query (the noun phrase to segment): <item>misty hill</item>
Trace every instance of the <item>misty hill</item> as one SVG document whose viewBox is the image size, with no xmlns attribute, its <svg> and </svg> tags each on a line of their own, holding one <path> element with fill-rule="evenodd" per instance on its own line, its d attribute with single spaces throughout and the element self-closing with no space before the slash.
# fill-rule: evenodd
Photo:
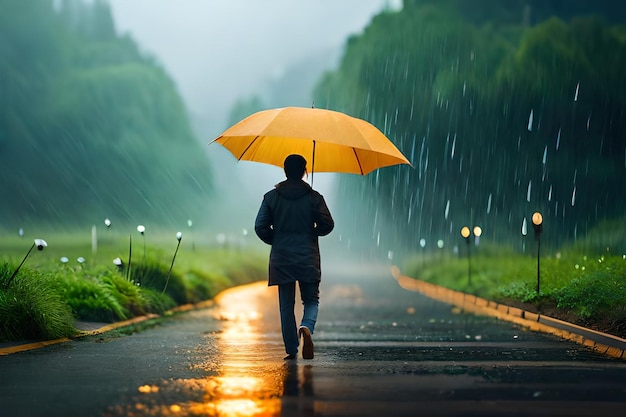
<svg viewBox="0 0 626 417">
<path fill-rule="evenodd" d="M 445 9 L 460 16 L 466 21 L 476 25 L 489 24 L 497 26 L 506 25 L 535 25 L 552 17 L 557 17 L 567 22 L 575 17 L 593 15 L 599 16 L 608 22 L 619 24 L 626 20 L 626 4 L 613 0 L 509 0 L 505 1 L 499 0 L 404 0 L 404 6 L 408 9 L 416 7 L 435 6 L 441 9 Z"/>
<path fill-rule="evenodd" d="M 626 42 L 625 9 L 621 1 L 523 1 L 405 0 L 403 10 L 378 14 L 362 34 L 349 38 L 339 69 L 327 73 L 316 87 L 315 100 L 317 107 L 336 109 L 370 121 L 387 134 L 413 163 L 415 170 L 405 166 L 385 168 L 365 177 L 339 176 L 344 215 L 337 221 L 352 224 L 352 242 L 377 243 L 381 251 L 419 248 L 419 240 L 425 237 L 429 249 L 440 239 L 448 248 L 461 242 L 459 231 L 463 225 L 482 225 L 484 239 L 522 243 L 521 227 L 536 210 L 544 214 L 544 241 L 557 245 L 582 236 L 599 222 L 623 215 L 626 211 L 624 175 L 626 86 Z"/>
<path fill-rule="evenodd" d="M 155 60 L 143 54 L 131 38 L 117 36 L 108 4 L 104 1 L 0 0 L 0 83 L 0 162 L 2 169 L 0 180 L 0 228 L 12 230 L 31 224 L 71 227 L 102 222 L 106 216 L 114 222 L 185 224 L 188 218 L 198 218 L 205 213 L 211 189 L 211 172 L 204 150 L 190 128 L 185 107 L 171 79 Z"/>
</svg>

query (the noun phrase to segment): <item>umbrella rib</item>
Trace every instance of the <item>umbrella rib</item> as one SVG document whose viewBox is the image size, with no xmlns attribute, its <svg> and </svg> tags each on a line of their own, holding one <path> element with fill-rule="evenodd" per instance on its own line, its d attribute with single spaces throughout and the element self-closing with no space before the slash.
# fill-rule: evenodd
<svg viewBox="0 0 626 417">
<path fill-rule="evenodd" d="M 241 160 L 246 153 L 254 143 L 259 137 L 259 135 L 257 135 L 248 145 L 244 151 L 241 154 L 238 158 L 239 162 Z"/>
<path fill-rule="evenodd" d="M 355 148 L 352 148 L 353 152 L 355 156 L 355 158 L 359 166 L 360 174 L 360 175 L 364 175 L 360 160 L 357 153 Z"/>
</svg>

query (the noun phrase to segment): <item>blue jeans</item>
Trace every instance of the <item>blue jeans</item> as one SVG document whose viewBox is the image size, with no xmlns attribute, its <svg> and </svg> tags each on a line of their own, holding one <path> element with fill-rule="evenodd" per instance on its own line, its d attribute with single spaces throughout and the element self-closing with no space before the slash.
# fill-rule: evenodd
<svg viewBox="0 0 626 417">
<path fill-rule="evenodd" d="M 287 354 L 297 354 L 299 342 L 298 331 L 294 310 L 295 304 L 296 282 L 278 285 L 280 315 L 283 340 Z M 301 297 L 303 304 L 303 315 L 300 326 L 306 326 L 313 335 L 318 314 L 319 306 L 319 288 L 320 282 L 304 282 L 298 281 Z"/>
</svg>

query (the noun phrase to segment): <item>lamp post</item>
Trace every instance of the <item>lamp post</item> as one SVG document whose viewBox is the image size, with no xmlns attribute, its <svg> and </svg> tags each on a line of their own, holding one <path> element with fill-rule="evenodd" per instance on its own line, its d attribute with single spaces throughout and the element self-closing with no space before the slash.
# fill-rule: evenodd
<svg viewBox="0 0 626 417">
<path fill-rule="evenodd" d="M 137 227 L 137 231 L 142 235 L 143 239 L 143 247 L 144 251 L 143 256 L 144 263 L 145 263 L 146 255 L 146 248 L 145 233 L 145 229 L 146 229 L 144 225 L 138 225 Z"/>
<path fill-rule="evenodd" d="M 8 281 L 5 285 L 7 289 L 11 283 L 28 257 L 34 248 L 37 247 L 38 250 L 41 251 L 46 247 L 47 247 L 47 243 L 45 240 L 41 239 L 35 239 L 33 244 L 30 248 L 25 256 L 17 268 L 13 273 Z"/>
<path fill-rule="evenodd" d="M 470 239 L 470 233 L 471 235 L 470 228 L 467 226 L 463 226 L 460 232 L 461 236 L 465 239 L 467 245 L 468 265 L 468 285 L 471 285 L 471 260 Z"/>
<path fill-rule="evenodd" d="M 180 243 L 182 239 L 182 232 L 177 232 L 176 237 L 177 241 L 178 241 L 171 264 L 168 273 L 165 285 L 164 286 L 162 293 L 165 293 L 171 274 L 174 264 L 177 253 L 180 246 Z"/>
<path fill-rule="evenodd" d="M 543 219 L 541 213 L 535 212 L 532 216 L 532 222 L 535 234 L 535 238 L 537 242 L 537 294 L 541 293 L 540 292 L 540 236 L 542 232 L 542 227 Z"/>
<path fill-rule="evenodd" d="M 475 244 L 478 245 L 479 239 L 482 234 L 482 228 L 479 226 L 474 226 L 473 231 L 475 238 Z"/>
<path fill-rule="evenodd" d="M 472 231 L 475 238 L 475 244 L 477 245 L 480 237 L 482 234 L 482 228 L 479 226 L 474 226 L 472 230 L 467 226 L 463 226 L 460 232 L 461 236 L 465 239 L 467 245 L 468 263 L 468 285 L 471 285 L 471 251 L 470 249 L 471 245 L 470 238 Z"/>
<path fill-rule="evenodd" d="M 141 283 L 143 274 L 145 274 L 146 270 L 146 246 L 145 229 L 146 229 L 144 225 L 138 225 L 137 227 L 137 231 L 142 235 L 143 241 L 143 261 L 142 270 L 141 274 L 137 274 L 137 285 L 141 287 Z"/>
</svg>

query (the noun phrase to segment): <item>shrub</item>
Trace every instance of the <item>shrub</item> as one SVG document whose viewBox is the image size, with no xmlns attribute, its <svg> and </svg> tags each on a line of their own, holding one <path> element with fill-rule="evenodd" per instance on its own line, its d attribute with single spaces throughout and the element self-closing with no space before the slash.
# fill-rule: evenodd
<svg viewBox="0 0 626 417">
<path fill-rule="evenodd" d="M 173 299 L 178 304 L 184 304 L 188 302 L 185 284 L 180 275 L 174 271 L 172 271 L 168 280 L 169 267 L 154 260 L 148 260 L 131 266 L 131 280 L 136 284 L 140 284 L 142 288 L 146 288 L 158 292 L 162 292 L 165 288 L 165 293 Z"/>
<path fill-rule="evenodd" d="M 115 295 L 113 289 L 97 278 L 83 275 L 66 274 L 61 278 L 59 291 L 66 302 L 71 308 L 77 318 L 81 320 L 100 322 L 112 322 L 125 319 L 130 316 L 129 312 Z"/>
<path fill-rule="evenodd" d="M 0 341 L 54 339 L 73 336 L 76 332 L 73 323 L 72 311 L 62 298 L 51 281 L 52 277 L 23 267 L 8 287 L 5 286 L 16 267 L 7 263 L 1 263 L 0 268 L 0 318 Z"/>
</svg>

